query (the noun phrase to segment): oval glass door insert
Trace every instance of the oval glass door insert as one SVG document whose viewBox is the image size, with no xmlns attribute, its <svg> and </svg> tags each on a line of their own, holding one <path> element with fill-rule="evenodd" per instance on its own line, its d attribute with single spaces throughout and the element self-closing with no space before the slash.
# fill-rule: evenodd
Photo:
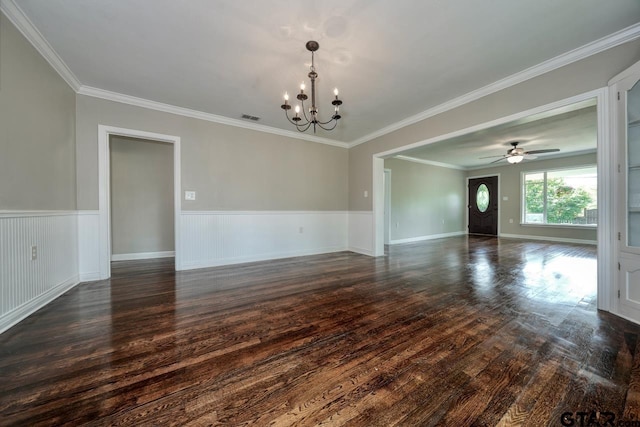
<svg viewBox="0 0 640 427">
<path fill-rule="evenodd" d="M 481 184 L 477 190 L 476 199 L 476 203 L 477 207 L 480 212 L 484 212 L 488 209 L 489 203 L 489 189 L 485 184 Z"/>
</svg>

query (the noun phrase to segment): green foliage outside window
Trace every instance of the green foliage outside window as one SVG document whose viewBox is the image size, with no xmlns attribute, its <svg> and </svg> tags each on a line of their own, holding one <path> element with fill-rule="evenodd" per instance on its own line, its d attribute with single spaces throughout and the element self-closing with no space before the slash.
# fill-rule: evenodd
<svg viewBox="0 0 640 427">
<path fill-rule="evenodd" d="M 581 188 L 575 188 L 566 184 L 563 178 L 548 178 L 547 183 L 547 223 L 552 224 L 571 224 L 575 218 L 583 215 L 584 211 L 593 201 L 592 197 L 588 192 Z M 544 180 L 526 180 L 526 212 L 532 214 L 544 214 L 544 199 L 543 195 L 544 187 Z"/>
</svg>

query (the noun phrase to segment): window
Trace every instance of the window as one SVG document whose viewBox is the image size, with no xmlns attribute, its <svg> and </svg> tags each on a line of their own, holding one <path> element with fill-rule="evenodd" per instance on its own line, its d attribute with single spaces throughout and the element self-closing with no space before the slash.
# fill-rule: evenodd
<svg viewBox="0 0 640 427">
<path fill-rule="evenodd" d="M 527 224 L 593 225 L 597 225 L 597 171 L 595 166 L 568 169 L 530 172 L 523 172 L 523 214 L 522 223 Z"/>
<path fill-rule="evenodd" d="M 481 184 L 477 190 L 476 199 L 476 203 L 477 207 L 480 212 L 485 212 L 488 208 L 490 199 L 489 190 L 485 184 Z"/>
</svg>

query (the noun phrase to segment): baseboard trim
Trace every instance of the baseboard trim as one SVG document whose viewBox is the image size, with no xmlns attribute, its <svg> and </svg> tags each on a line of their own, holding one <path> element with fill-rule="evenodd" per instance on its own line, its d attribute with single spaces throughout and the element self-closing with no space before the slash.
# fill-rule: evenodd
<svg viewBox="0 0 640 427">
<path fill-rule="evenodd" d="M 98 271 L 99 272 L 80 273 L 79 277 L 79 281 L 81 282 L 85 282 L 96 281 L 101 280 L 100 272 Z"/>
<path fill-rule="evenodd" d="M 175 257 L 175 251 L 163 251 L 159 252 L 134 253 L 120 254 L 113 254 L 111 257 L 111 261 L 119 261 L 138 260 L 160 258 L 166 258 Z"/>
<path fill-rule="evenodd" d="M 582 244 L 597 245 L 597 241 L 595 240 L 574 239 L 570 238 L 548 237 L 544 236 L 537 236 L 525 235 L 509 234 L 501 233 L 498 237 L 504 238 L 545 241 L 565 243 L 575 243 Z"/>
<path fill-rule="evenodd" d="M 17 307 L 13 310 L 0 317 L 0 333 L 3 333 L 54 300 L 76 286 L 80 282 L 78 276 L 73 276 L 42 294 Z"/>
<path fill-rule="evenodd" d="M 601 311 L 606 311 L 616 316 L 620 317 L 637 325 L 640 325 L 640 321 L 639 323 L 638 320 L 628 316 L 616 311 L 600 310 Z"/>
<path fill-rule="evenodd" d="M 374 256 L 374 252 L 372 250 L 368 249 L 361 248 L 357 247 L 350 246 L 347 250 L 351 252 L 373 257 Z"/>
<path fill-rule="evenodd" d="M 188 263 L 183 263 L 180 270 L 190 270 L 195 269 L 216 267 L 230 265 L 247 263 L 297 257 L 339 252 L 350 250 L 345 247 L 329 247 L 306 251 L 271 253 L 254 256 L 242 257 L 227 258 Z"/>
<path fill-rule="evenodd" d="M 251 211 L 247 210 L 243 211 L 195 211 L 181 210 L 181 216 L 204 215 L 219 215 L 223 216 L 234 215 L 319 215 L 317 214 L 325 215 L 329 214 L 336 215 L 343 215 L 351 213 L 350 211 L 334 211 L 330 210 L 324 211 L 298 211 L 294 210 L 286 211 L 264 210 L 260 211 Z"/>
<path fill-rule="evenodd" d="M 418 242 L 443 238 L 459 236 L 467 233 L 464 231 L 458 231 L 456 232 L 444 233 L 431 235 L 421 236 L 409 238 L 402 239 L 390 240 L 389 245 Z"/>
</svg>

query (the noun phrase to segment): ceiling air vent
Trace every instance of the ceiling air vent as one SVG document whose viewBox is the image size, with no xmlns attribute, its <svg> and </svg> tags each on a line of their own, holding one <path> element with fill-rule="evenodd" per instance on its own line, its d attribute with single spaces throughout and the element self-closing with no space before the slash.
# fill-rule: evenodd
<svg viewBox="0 0 640 427">
<path fill-rule="evenodd" d="M 259 117 L 246 114 L 242 114 L 241 118 L 246 120 L 257 121 L 261 119 Z"/>
</svg>

